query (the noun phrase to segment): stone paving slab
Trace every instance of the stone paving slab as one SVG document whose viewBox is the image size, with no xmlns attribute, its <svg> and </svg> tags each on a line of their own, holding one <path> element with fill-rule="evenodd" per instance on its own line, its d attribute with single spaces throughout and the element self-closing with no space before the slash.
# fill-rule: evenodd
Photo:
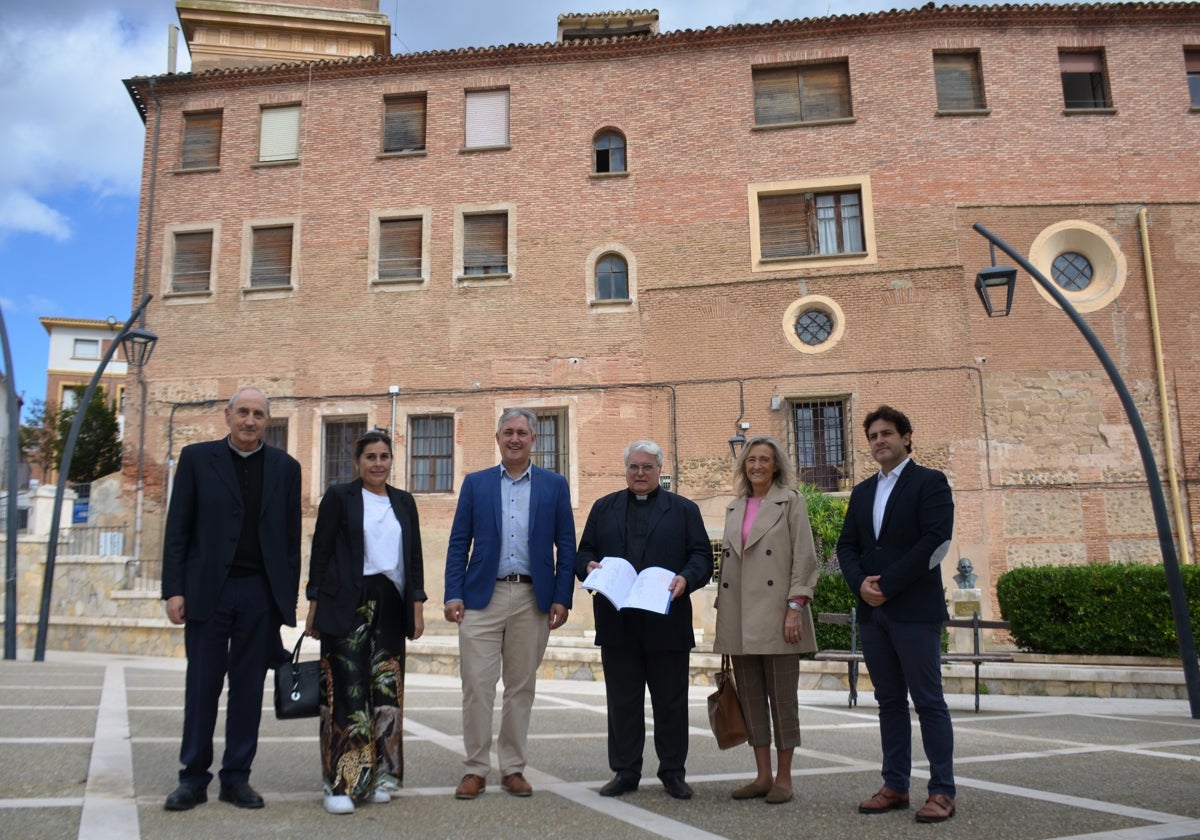
<svg viewBox="0 0 1200 840">
<path fill-rule="evenodd" d="M 207 837 L 292 838 L 329 834 L 354 838 L 677 838 L 689 840 L 804 835 L 822 838 L 1009 838 L 1016 840 L 1077 837 L 1123 840 L 1200 837 L 1200 722 L 1190 719 L 1186 701 L 988 696 L 983 713 L 975 714 L 970 694 L 949 697 L 955 723 L 959 813 L 943 826 L 917 826 L 910 811 L 874 816 L 857 815 L 856 804 L 879 787 L 877 721 L 870 695 L 848 710 L 842 691 L 801 691 L 802 748 L 794 761 L 795 801 L 784 805 L 731 801 L 728 793 L 754 773 L 750 748 L 718 750 L 707 728 L 704 685 L 692 688 L 688 715 L 691 734 L 688 777 L 697 795 L 689 803 L 670 799 L 654 777 L 656 763 L 649 731 L 644 779 L 639 791 L 614 801 L 596 793 L 611 775 L 606 765 L 606 709 L 602 683 L 540 680 L 531 733 L 527 775 L 537 791 L 529 800 L 504 795 L 493 772 L 487 792 L 476 801 L 459 802 L 451 795 L 461 773 L 461 691 L 455 677 L 410 673 L 406 690 L 406 787 L 391 804 L 360 807 L 353 816 L 328 816 L 321 807 L 315 721 L 276 721 L 264 685 L 264 720 L 252 782 L 268 801 L 264 811 L 243 811 L 217 801 L 214 783 L 209 803 L 186 813 L 167 813 L 161 806 L 176 779 L 184 665 L 183 660 L 52 653 L 46 663 L 0 662 L 0 836 L 7 838 L 200 840 Z M 925 776 L 918 739 L 915 745 L 914 800 L 923 798 Z"/>
</svg>

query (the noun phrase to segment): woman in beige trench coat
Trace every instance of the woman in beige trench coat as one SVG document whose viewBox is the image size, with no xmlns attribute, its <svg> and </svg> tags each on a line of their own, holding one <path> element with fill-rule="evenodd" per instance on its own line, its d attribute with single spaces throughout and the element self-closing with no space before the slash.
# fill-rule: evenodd
<svg viewBox="0 0 1200 840">
<path fill-rule="evenodd" d="M 819 573 L 806 502 L 794 488 L 794 477 L 787 458 L 778 443 L 770 437 L 756 437 L 747 442 L 737 462 L 734 480 L 735 500 L 727 507 L 719 584 L 714 652 L 731 655 L 737 689 L 756 763 L 756 779 L 732 792 L 733 799 L 764 798 L 773 805 L 793 799 L 791 768 L 794 749 L 800 744 L 797 695 L 800 653 L 816 651 L 815 632 L 810 604 Z M 770 751 L 773 728 L 778 768 L 773 776 Z"/>
</svg>

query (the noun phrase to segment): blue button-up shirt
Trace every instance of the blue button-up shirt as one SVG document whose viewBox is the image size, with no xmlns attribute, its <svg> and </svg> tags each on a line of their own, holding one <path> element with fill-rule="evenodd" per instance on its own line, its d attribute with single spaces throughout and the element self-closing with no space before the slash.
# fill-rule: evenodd
<svg viewBox="0 0 1200 840">
<path fill-rule="evenodd" d="M 532 575 L 529 553 L 529 519 L 531 496 L 531 466 L 515 481 L 501 464 L 499 469 L 501 485 L 501 514 L 502 520 L 501 547 L 498 576 L 503 577 L 512 574 Z"/>
</svg>

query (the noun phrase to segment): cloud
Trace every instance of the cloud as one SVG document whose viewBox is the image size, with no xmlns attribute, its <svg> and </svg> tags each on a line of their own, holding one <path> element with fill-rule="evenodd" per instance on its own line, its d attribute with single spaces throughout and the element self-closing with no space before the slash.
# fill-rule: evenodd
<svg viewBox="0 0 1200 840">
<path fill-rule="evenodd" d="M 165 72 L 167 25 L 175 12 L 171 3 L 131 0 L 120 7 L 67 0 L 54 3 L 17 2 L 0 11 L 0 112 L 7 116 L 0 124 L 0 148 L 4 148 L 5 164 L 0 170 L 0 238 L 15 232 L 39 234 L 61 241 L 70 234 L 71 221 L 55 198 L 80 190 L 100 196 L 137 196 L 140 186 L 144 127 L 122 83 L 122 78 Z"/>
</svg>

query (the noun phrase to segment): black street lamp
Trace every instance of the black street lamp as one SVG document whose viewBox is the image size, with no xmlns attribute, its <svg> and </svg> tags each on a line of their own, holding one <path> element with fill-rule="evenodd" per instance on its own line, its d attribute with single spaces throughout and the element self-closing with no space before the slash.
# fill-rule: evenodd
<svg viewBox="0 0 1200 840">
<path fill-rule="evenodd" d="M 127 364 L 139 368 L 148 361 L 157 340 L 156 334 L 144 329 L 131 329 L 133 323 L 143 312 L 153 296 L 147 293 L 110 344 L 96 369 L 88 386 L 80 400 L 71 425 L 59 468 L 57 485 L 48 543 L 41 603 L 33 661 L 44 661 L 51 599 L 54 568 L 57 551 L 59 523 L 70 465 L 83 417 L 106 367 L 120 344 L 125 345 Z"/>
<path fill-rule="evenodd" d="M 1158 469 L 1143 421 L 1130 393 L 1112 359 L 1093 331 L 1057 287 L 1008 244 L 977 223 L 972 226 L 978 233 L 1013 259 L 1048 293 L 1079 329 L 1101 363 L 1113 384 L 1127 415 L 1140 451 L 1151 500 L 1171 604 L 1192 719 L 1200 719 L 1200 668 L 1189 616 L 1187 600 Z M 1011 308 L 1016 276 L 1016 269 L 995 266 L 993 249 L 993 266 L 982 270 L 976 278 L 976 288 L 990 316 L 994 315 L 989 291 L 1000 286 L 995 280 L 1001 269 L 1012 272 L 1005 282 L 1008 287 L 1006 303 L 1003 314 L 1007 315 Z"/>
<path fill-rule="evenodd" d="M 6 453 L 6 551 L 5 574 L 5 622 L 4 659 L 16 660 L 17 622 L 17 547 L 18 534 L 17 481 L 20 450 L 19 435 L 19 422 L 20 402 L 16 393 L 11 352 L 3 317 L 0 312 L 0 342 L 2 346 L 5 376 L 5 394 L 7 406 L 8 446 Z"/>
</svg>

